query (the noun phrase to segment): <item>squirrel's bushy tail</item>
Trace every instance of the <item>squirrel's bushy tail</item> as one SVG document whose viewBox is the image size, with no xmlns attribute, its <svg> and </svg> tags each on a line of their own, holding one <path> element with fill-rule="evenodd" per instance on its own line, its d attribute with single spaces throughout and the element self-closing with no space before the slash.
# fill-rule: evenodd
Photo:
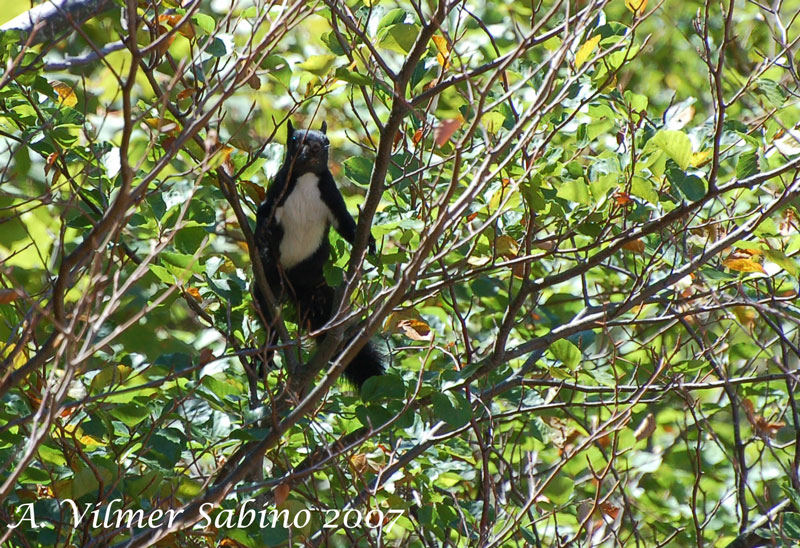
<svg viewBox="0 0 800 548">
<path fill-rule="evenodd" d="M 321 329 L 329 320 L 333 314 L 335 290 L 324 282 L 307 291 L 298 292 L 297 304 L 299 313 L 310 326 L 312 330 Z M 384 357 L 375 347 L 372 343 L 367 343 L 349 363 L 344 372 L 345 379 L 360 390 L 366 380 L 371 377 L 381 375 L 385 372 Z"/>
<path fill-rule="evenodd" d="M 371 377 L 381 375 L 385 372 L 384 357 L 374 346 L 372 342 L 368 342 L 351 361 L 347 366 L 344 372 L 345 378 L 360 390 L 366 380 Z"/>
</svg>

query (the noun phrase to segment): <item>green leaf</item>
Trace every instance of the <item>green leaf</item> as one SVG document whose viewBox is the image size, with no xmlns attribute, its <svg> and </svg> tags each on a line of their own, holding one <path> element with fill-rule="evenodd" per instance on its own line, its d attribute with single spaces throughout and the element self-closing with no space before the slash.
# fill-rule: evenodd
<svg viewBox="0 0 800 548">
<path fill-rule="evenodd" d="M 794 540 L 800 540 L 800 513 L 790 512 L 785 512 L 783 516 L 784 532 L 790 538 Z"/>
<path fill-rule="evenodd" d="M 232 431 L 228 436 L 229 439 L 237 439 L 243 441 L 260 441 L 266 438 L 271 432 L 271 430 L 267 428 L 242 428 Z"/>
<path fill-rule="evenodd" d="M 540 181 L 537 176 L 536 176 L 522 182 L 521 188 L 528 207 L 533 211 L 537 212 L 545 210 L 547 205 L 540 188 Z"/>
<path fill-rule="evenodd" d="M 75 475 L 71 483 L 71 491 L 70 498 L 78 499 L 89 493 L 96 491 L 99 487 L 99 483 L 97 477 L 98 472 L 102 481 L 106 484 L 112 479 L 112 473 L 103 467 L 95 467 L 95 471 L 88 467 L 84 467 Z"/>
<path fill-rule="evenodd" d="M 561 362 L 570 369 L 573 370 L 580 364 L 582 356 L 581 352 L 575 344 L 565 339 L 561 339 L 551 344 L 548 350 L 553 356 L 556 359 Z"/>
<path fill-rule="evenodd" d="M 354 71 L 350 71 L 342 67 L 336 68 L 335 74 L 336 78 L 357 85 L 371 85 L 374 81 L 372 78 Z"/>
<path fill-rule="evenodd" d="M 688 175 L 673 163 L 668 162 L 666 173 L 669 181 L 676 186 L 687 199 L 691 201 L 697 201 L 703 198 L 706 193 L 706 185 L 704 180 L 695 175 Z"/>
<path fill-rule="evenodd" d="M 658 203 L 658 194 L 655 190 L 651 182 L 644 178 L 638 175 L 633 177 L 631 184 L 631 194 L 644 199 L 654 205 Z"/>
<path fill-rule="evenodd" d="M 200 263 L 200 259 L 192 255 L 163 251 L 158 255 L 165 263 L 184 269 L 190 270 L 195 273 L 203 273 L 204 268 Z"/>
<path fill-rule="evenodd" d="M 579 162 L 575 161 L 570 161 L 566 166 L 566 170 L 570 177 L 575 178 L 583 178 L 584 174 L 583 166 Z"/>
<path fill-rule="evenodd" d="M 771 79 L 761 78 L 757 80 L 756 91 L 766 99 L 773 106 L 778 107 L 782 106 L 785 101 L 785 95 L 783 90 L 779 84 Z"/>
<path fill-rule="evenodd" d="M 583 180 L 579 179 L 565 181 L 559 185 L 557 196 L 564 199 L 586 205 L 591 204 L 591 197 L 588 186 Z"/>
<path fill-rule="evenodd" d="M 332 66 L 337 56 L 332 54 L 324 54 L 318 55 L 311 56 L 301 63 L 296 66 L 301 69 L 312 73 L 319 76 L 325 75 Z"/>
<path fill-rule="evenodd" d="M 544 493 L 550 501 L 558 505 L 564 504 L 568 502 L 575 488 L 575 481 L 565 474 L 557 474 L 544 490 Z"/>
<path fill-rule="evenodd" d="M 290 84 L 292 73 L 289 63 L 284 58 L 277 55 L 270 55 L 261 63 L 261 67 L 264 68 L 269 69 L 268 75 L 276 80 L 288 88 Z"/>
<path fill-rule="evenodd" d="M 344 270 L 338 267 L 333 264 L 328 263 L 324 265 L 324 269 L 323 273 L 326 281 L 331 287 L 336 287 L 342 283 L 344 279 Z"/>
<path fill-rule="evenodd" d="M 257 17 L 258 13 L 258 6 L 249 6 L 241 11 L 240 16 L 245 19 L 251 19 Z"/>
<path fill-rule="evenodd" d="M 228 52 L 228 47 L 224 41 L 217 37 L 215 37 L 211 42 L 205 49 L 206 53 L 216 57 L 221 57 L 225 56 Z"/>
<path fill-rule="evenodd" d="M 795 490 L 789 485 L 787 480 L 787 484 L 782 486 L 782 490 L 792 501 L 796 508 L 800 508 L 800 491 Z"/>
<path fill-rule="evenodd" d="M 384 398 L 392 400 L 402 400 L 405 396 L 405 386 L 403 380 L 398 375 L 390 375 L 375 376 L 367 379 L 361 389 L 361 397 L 364 402 L 369 402 Z"/>
<path fill-rule="evenodd" d="M 175 282 L 175 276 L 166 268 L 159 265 L 150 264 L 149 269 L 160 281 L 166 284 L 172 286 Z"/>
<path fill-rule="evenodd" d="M 776 264 L 792 275 L 796 277 L 800 276 L 800 268 L 795 260 L 787 256 L 783 253 L 777 250 L 770 250 L 764 250 L 764 256 L 770 261 Z"/>
<path fill-rule="evenodd" d="M 195 24 L 207 34 L 211 34 L 215 31 L 216 26 L 214 18 L 208 15 L 202 13 L 198 13 L 193 15 L 191 19 L 194 24 Z"/>
<path fill-rule="evenodd" d="M 757 151 L 753 150 L 741 154 L 738 159 L 736 169 L 736 175 L 737 179 L 743 179 L 759 172 L 759 164 Z"/>
<path fill-rule="evenodd" d="M 377 30 L 380 30 L 386 27 L 397 24 L 404 23 L 406 17 L 407 11 L 402 8 L 396 8 L 389 11 L 378 23 Z"/>
<path fill-rule="evenodd" d="M 604 117 L 589 124 L 586 129 L 586 136 L 589 141 L 594 141 L 599 136 L 609 134 L 615 125 L 615 121 L 611 118 Z"/>
<path fill-rule="evenodd" d="M 373 166 L 373 162 L 367 158 L 362 156 L 355 156 L 346 160 L 343 165 L 345 174 L 349 179 L 358 184 L 363 185 L 369 185 L 371 174 Z"/>
<path fill-rule="evenodd" d="M 403 55 L 409 53 L 419 33 L 419 28 L 413 24 L 399 23 L 388 27 L 379 42 L 380 46 Z"/>
<path fill-rule="evenodd" d="M 462 427 L 468 422 L 472 415 L 472 408 L 463 396 L 451 392 L 445 393 L 436 392 L 432 396 L 433 408 L 438 418 L 443 420 L 454 429 Z"/>
<path fill-rule="evenodd" d="M 684 132 L 676 130 L 659 130 L 648 142 L 646 147 L 656 147 L 662 150 L 684 170 L 688 168 L 690 164 L 692 155 L 692 147 L 690 139 Z"/>
<path fill-rule="evenodd" d="M 248 180 L 252 178 L 256 173 L 260 171 L 267 159 L 263 157 L 258 157 L 248 165 L 248 167 L 244 169 L 239 177 L 240 180 Z"/>
<path fill-rule="evenodd" d="M 366 406 L 359 406 L 356 410 L 356 416 L 363 425 L 369 427 L 376 428 L 394 419 L 396 415 L 396 410 L 388 408 L 382 405 L 374 404 Z"/>
<path fill-rule="evenodd" d="M 111 408 L 109 412 L 114 417 L 123 422 L 126 426 L 133 427 L 149 417 L 150 413 L 149 409 L 146 406 L 133 403 L 126 403 L 128 404 L 117 405 Z"/>
<path fill-rule="evenodd" d="M 227 382 L 223 380 L 219 380 L 215 376 L 207 375 L 202 378 L 202 384 L 215 395 L 222 398 L 232 395 L 237 395 L 241 393 L 240 388 L 236 386 L 231 382 Z"/>
<path fill-rule="evenodd" d="M 648 97 L 644 95 L 637 94 L 627 89 L 624 93 L 624 97 L 630 106 L 631 110 L 635 112 L 639 112 L 646 111 L 648 104 Z"/>
<path fill-rule="evenodd" d="M 592 195 L 595 201 L 598 201 L 607 195 L 608 191 L 616 187 L 618 183 L 619 175 L 615 173 L 610 173 L 612 174 L 603 175 L 596 180 L 591 182 L 589 186 Z"/>
<path fill-rule="evenodd" d="M 505 120 L 505 116 L 500 112 L 496 111 L 492 111 L 487 113 L 483 115 L 481 119 L 481 123 L 486 127 L 486 129 L 490 134 L 494 134 L 501 129 Z"/>
<path fill-rule="evenodd" d="M 344 55 L 345 52 L 338 40 L 335 33 L 331 30 L 330 32 L 324 33 L 321 38 L 323 42 L 334 55 L 340 56 Z"/>
</svg>

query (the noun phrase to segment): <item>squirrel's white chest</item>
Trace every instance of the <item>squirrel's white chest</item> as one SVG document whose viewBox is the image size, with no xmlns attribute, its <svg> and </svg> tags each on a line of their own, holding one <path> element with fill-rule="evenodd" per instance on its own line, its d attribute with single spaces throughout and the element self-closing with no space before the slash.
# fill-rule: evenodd
<svg viewBox="0 0 800 548">
<path fill-rule="evenodd" d="M 288 269 L 298 264 L 310 256 L 318 249 L 325 234 L 330 217 L 330 210 L 322 199 L 319 187 L 319 177 L 311 172 L 299 177 L 293 189 L 281 207 L 276 208 L 275 219 L 283 229 L 283 235 L 280 246 L 280 262 L 282 267 Z"/>
</svg>

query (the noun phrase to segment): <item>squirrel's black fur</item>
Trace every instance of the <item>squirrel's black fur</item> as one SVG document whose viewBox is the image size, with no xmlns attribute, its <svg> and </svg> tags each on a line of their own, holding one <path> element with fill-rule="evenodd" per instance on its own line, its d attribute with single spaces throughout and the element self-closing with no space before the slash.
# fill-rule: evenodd
<svg viewBox="0 0 800 548">
<path fill-rule="evenodd" d="M 288 121 L 286 153 L 284 161 L 257 212 L 255 243 L 270 289 L 278 301 L 289 299 L 295 304 L 300 324 L 315 330 L 322 328 L 334 314 L 334 289 L 325 282 L 323 268 L 330 255 L 329 230 L 331 225 L 352 245 L 355 239 L 356 223 L 347 210 L 342 196 L 328 167 L 328 152 L 329 144 L 324 121 L 321 131 L 294 129 Z M 371 344 L 367 344 L 347 366 L 343 376 L 360 389 L 367 378 L 384 373 L 383 358 Z M 263 316 L 269 322 L 271 318 L 268 307 L 256 284 L 254 294 Z M 370 236 L 370 252 L 375 252 L 374 239 Z"/>
</svg>

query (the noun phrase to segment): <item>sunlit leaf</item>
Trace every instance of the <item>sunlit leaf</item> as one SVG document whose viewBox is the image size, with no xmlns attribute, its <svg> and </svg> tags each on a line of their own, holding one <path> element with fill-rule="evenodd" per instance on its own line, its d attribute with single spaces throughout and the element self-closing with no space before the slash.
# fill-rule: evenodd
<svg viewBox="0 0 800 548">
<path fill-rule="evenodd" d="M 427 341 L 432 340 L 433 334 L 428 324 L 420 320 L 414 319 L 407 319 L 399 322 L 398 327 L 409 339 L 417 341 Z"/>
<path fill-rule="evenodd" d="M 53 89 L 58 95 L 59 99 L 59 103 L 69 107 L 73 107 L 77 104 L 78 100 L 73 88 L 64 82 L 58 81 L 52 81 L 51 85 Z"/>
<path fill-rule="evenodd" d="M 740 272 L 758 272 L 766 274 L 766 272 L 761 264 L 750 259 L 740 258 L 730 258 L 725 260 L 724 260 L 722 264 L 732 270 Z"/>
<path fill-rule="evenodd" d="M 382 38 L 378 44 L 382 47 L 394 51 L 403 55 L 407 54 L 411 49 L 419 33 L 419 28 L 415 24 L 399 23 L 387 27 Z"/>
<path fill-rule="evenodd" d="M 657 147 L 665 152 L 667 156 L 677 163 L 680 168 L 685 170 L 690 164 L 692 157 L 692 145 L 688 135 L 681 131 L 673 130 L 660 130 L 648 141 L 647 146 L 653 147 Z"/>
<path fill-rule="evenodd" d="M 637 15 L 642 15 L 645 11 L 649 0 L 625 0 L 625 4 L 628 9 L 632 12 Z"/>
<path fill-rule="evenodd" d="M 594 50 L 595 50 L 601 39 L 601 35 L 595 35 L 584 43 L 578 50 L 575 55 L 575 67 L 580 68 L 589 58 Z"/>
<path fill-rule="evenodd" d="M 749 151 L 741 154 L 739 157 L 736 168 L 736 176 L 738 179 L 742 179 L 758 173 L 759 169 L 758 155 L 756 151 Z"/>
<path fill-rule="evenodd" d="M 322 55 L 314 55 L 309 57 L 304 61 L 298 64 L 297 67 L 317 75 L 320 76 L 325 75 L 332 66 L 336 59 L 336 55 L 330 54 L 324 54 Z"/>
<path fill-rule="evenodd" d="M 211 34 L 214 32 L 216 24 L 214 18 L 206 14 L 202 13 L 195 13 L 191 18 L 194 23 L 207 34 Z"/>
<path fill-rule="evenodd" d="M 591 204 L 592 200 L 588 185 L 581 179 L 563 181 L 558 188 L 558 197 L 574 202 L 586 205 Z"/>
<path fill-rule="evenodd" d="M 502 127 L 505 120 L 505 116 L 500 112 L 496 111 L 492 111 L 487 113 L 482 116 L 481 120 L 482 124 L 486 127 L 487 131 L 491 134 L 497 133 Z"/>
<path fill-rule="evenodd" d="M 495 245 L 498 255 L 511 259 L 515 258 L 519 250 L 519 244 L 510 236 L 503 234 L 498 237 L 495 242 Z"/>
<path fill-rule="evenodd" d="M 438 51 L 437 61 L 446 71 L 450 66 L 450 52 L 447 41 L 443 36 L 439 35 L 433 35 L 432 39 Z"/>
<path fill-rule="evenodd" d="M 568 369 L 574 369 L 580 364 L 582 356 L 581 352 L 575 344 L 565 339 L 561 339 L 550 345 L 549 350 L 553 357 L 564 364 Z"/>
</svg>

